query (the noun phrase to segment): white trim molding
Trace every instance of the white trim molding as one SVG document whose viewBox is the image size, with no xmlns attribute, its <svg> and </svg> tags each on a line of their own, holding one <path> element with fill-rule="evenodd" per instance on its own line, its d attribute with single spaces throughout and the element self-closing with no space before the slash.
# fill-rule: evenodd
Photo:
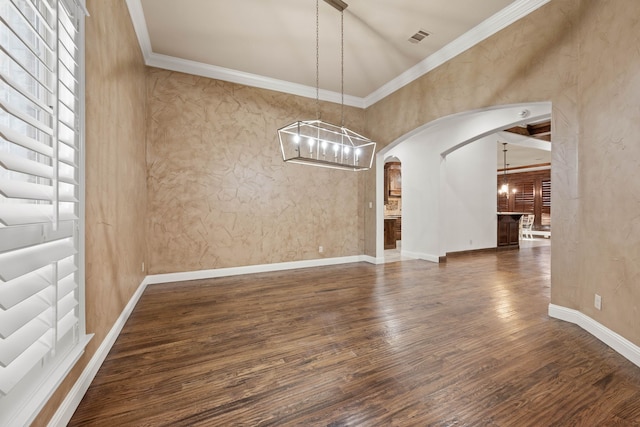
<svg viewBox="0 0 640 427">
<path fill-rule="evenodd" d="M 67 425 L 93 380 L 99 369 L 104 361 L 141 296 L 148 284 L 146 277 L 141 283 L 138 288 L 129 301 L 111 329 L 91 359 L 74 385 L 65 398 L 48 424 L 48 427 L 63 427 Z"/>
<path fill-rule="evenodd" d="M 442 48 L 363 98 L 349 95 L 345 95 L 344 101 L 345 105 L 361 108 L 367 108 L 387 96 L 465 51 L 544 5 L 551 0 L 517 0 L 508 6 L 451 42 Z M 317 88 L 207 64 L 159 54 L 153 52 L 141 0 L 126 0 L 130 15 L 146 65 L 250 86 L 282 92 L 309 98 L 315 98 Z M 320 99 L 327 102 L 341 103 L 341 94 L 336 92 L 320 90 Z"/>
<path fill-rule="evenodd" d="M 438 256 L 425 253 L 407 251 L 403 249 L 401 249 L 401 256 L 404 257 L 424 260 L 436 263 L 440 263 L 440 257 Z"/>
<path fill-rule="evenodd" d="M 149 275 L 146 279 L 149 284 L 154 284 L 215 278 L 258 273 L 290 270 L 295 269 L 343 264 L 359 262 L 367 262 L 376 264 L 375 258 L 362 255 L 328 258 L 267 264 L 253 265 L 246 266 L 203 270 L 163 274 Z"/>
<path fill-rule="evenodd" d="M 265 89 L 315 99 L 316 95 L 316 88 L 304 85 L 262 76 L 198 62 L 150 52 L 145 58 L 146 65 L 158 68 L 190 74 L 243 85 Z M 341 103 L 341 93 L 320 89 L 319 94 L 319 100 L 337 103 Z M 361 108 L 365 108 L 364 99 L 345 94 L 344 99 L 345 105 Z"/>
<path fill-rule="evenodd" d="M 371 264 L 377 265 L 386 263 L 385 262 L 385 258 L 383 257 L 374 257 L 366 255 L 361 255 L 362 261 L 367 262 Z"/>
<path fill-rule="evenodd" d="M 640 347 L 586 315 L 576 310 L 553 304 L 549 304 L 548 311 L 548 315 L 551 317 L 573 323 L 590 333 L 617 352 L 640 368 Z"/>
<path fill-rule="evenodd" d="M 451 42 L 439 50 L 365 97 L 365 105 L 368 107 L 441 65 L 522 18 L 526 16 L 550 1 L 551 0 L 517 0 L 508 6 Z"/>
</svg>

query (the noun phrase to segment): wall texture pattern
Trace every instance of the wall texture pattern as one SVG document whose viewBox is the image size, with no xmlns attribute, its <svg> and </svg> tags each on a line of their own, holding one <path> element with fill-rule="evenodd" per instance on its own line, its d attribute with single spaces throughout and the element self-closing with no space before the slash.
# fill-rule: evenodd
<svg viewBox="0 0 640 427">
<path fill-rule="evenodd" d="M 375 213 L 367 204 L 376 199 L 375 170 L 359 174 L 282 163 L 275 130 L 297 119 L 315 118 L 315 100 L 156 69 L 145 69 L 124 0 L 89 0 L 87 24 L 87 217 L 86 256 L 87 330 L 96 334 L 86 353 L 34 424 L 45 425 L 88 362 L 143 278 L 140 263 L 146 259 L 148 273 L 156 274 L 362 254 L 375 256 Z M 552 133 L 553 229 L 551 303 L 579 310 L 640 346 L 640 244 L 640 144 L 636 143 L 640 130 L 640 10 L 637 0 L 555 0 L 365 110 L 346 108 L 346 125 L 376 140 L 381 148 L 414 129 L 443 116 L 496 105 L 538 101 L 552 101 Z M 340 107 L 322 102 L 323 120 L 339 122 Z M 593 310 L 593 294 L 598 291 L 603 297 L 603 311 Z"/>
<path fill-rule="evenodd" d="M 580 58 L 578 80 L 580 134 L 578 179 L 580 242 L 577 257 L 566 262 L 575 262 L 580 266 L 579 287 L 575 303 L 579 310 L 640 346 L 640 226 L 640 48 L 640 4 L 632 0 L 582 1 L 580 33 Z M 602 297 L 602 312 L 594 309 L 594 296 L 598 292 Z"/>
<path fill-rule="evenodd" d="M 315 100 L 157 69 L 150 69 L 148 76 L 147 159 L 149 198 L 148 237 L 150 273 L 169 273 L 362 254 L 363 243 L 359 173 L 284 163 L 275 130 L 296 120 L 315 118 Z M 346 124 L 356 130 L 364 127 L 364 110 L 346 108 Z M 321 110 L 324 120 L 336 123 L 339 118 L 339 105 L 323 103 Z"/>
<path fill-rule="evenodd" d="M 638 236 L 640 232 L 638 205 L 640 198 L 640 152 L 636 140 L 640 132 L 639 109 L 640 82 L 637 71 L 640 67 L 639 34 L 640 8 L 635 0 L 555 0 L 367 109 L 367 134 L 384 146 L 412 130 L 435 119 L 455 113 L 498 105 L 535 101 L 552 101 L 552 136 L 553 225 L 551 302 L 582 312 L 640 346 L 640 330 L 637 326 L 640 315 L 640 274 Z M 375 255 L 375 214 L 365 215 L 365 250 L 368 255 Z M 370 171 L 366 177 L 365 199 L 375 198 L 375 175 Z M 603 296 L 603 310 L 599 312 L 592 307 L 596 291 Z"/>
</svg>

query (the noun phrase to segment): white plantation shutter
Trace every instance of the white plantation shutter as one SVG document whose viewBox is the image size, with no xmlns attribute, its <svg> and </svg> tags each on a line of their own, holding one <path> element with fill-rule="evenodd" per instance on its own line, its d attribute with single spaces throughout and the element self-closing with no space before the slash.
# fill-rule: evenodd
<svg viewBox="0 0 640 427">
<path fill-rule="evenodd" d="M 81 53 L 83 6 L 76 0 L 0 0 L 0 426 L 29 424 L 82 352 L 87 341 L 84 325 L 82 274 L 82 233 L 80 197 L 82 193 L 82 120 Z"/>
</svg>

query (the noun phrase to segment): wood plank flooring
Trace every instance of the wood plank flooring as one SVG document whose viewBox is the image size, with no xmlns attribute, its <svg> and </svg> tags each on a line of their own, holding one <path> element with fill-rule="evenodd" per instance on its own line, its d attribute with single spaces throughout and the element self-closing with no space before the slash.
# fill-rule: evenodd
<svg viewBox="0 0 640 427">
<path fill-rule="evenodd" d="M 640 425 L 640 369 L 576 326 L 548 317 L 549 289 L 549 246 L 529 249 L 455 257 L 440 265 L 418 260 L 376 266 L 364 263 L 149 286 L 138 304 L 71 421 L 70 426 L 574 426 Z"/>
</svg>

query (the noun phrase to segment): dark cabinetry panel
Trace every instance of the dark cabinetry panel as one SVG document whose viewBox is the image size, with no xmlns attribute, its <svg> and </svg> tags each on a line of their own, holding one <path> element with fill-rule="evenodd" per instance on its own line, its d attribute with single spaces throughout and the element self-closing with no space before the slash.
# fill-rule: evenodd
<svg viewBox="0 0 640 427">
<path fill-rule="evenodd" d="M 519 221 L 522 214 L 519 213 L 515 214 L 498 214 L 497 239 L 497 246 L 500 248 L 512 247 L 516 248 L 519 247 Z"/>
<path fill-rule="evenodd" d="M 396 249 L 396 233 L 395 228 L 396 220 L 393 218 L 384 218 L 384 249 Z"/>
<path fill-rule="evenodd" d="M 551 192 L 551 185 L 550 170 L 546 170 L 508 174 L 507 178 L 510 190 L 516 189 L 516 193 L 510 193 L 509 196 L 498 194 L 497 199 L 498 212 L 518 212 L 535 214 L 535 218 L 533 228 L 536 230 L 550 230 Z M 498 173 L 497 182 L 498 190 L 504 182 L 504 176 Z"/>
<path fill-rule="evenodd" d="M 401 164 L 398 162 L 390 162 L 385 164 L 384 169 L 384 191 L 385 203 L 388 199 L 388 197 L 401 197 L 402 189 L 401 168 Z"/>
</svg>

